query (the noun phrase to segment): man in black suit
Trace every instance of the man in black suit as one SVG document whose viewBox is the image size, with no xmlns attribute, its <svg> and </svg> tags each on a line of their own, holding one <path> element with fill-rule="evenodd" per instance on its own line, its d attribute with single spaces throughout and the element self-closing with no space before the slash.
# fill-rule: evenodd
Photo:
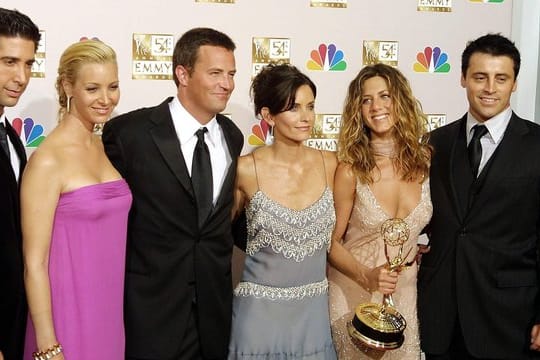
<svg viewBox="0 0 540 360">
<path fill-rule="evenodd" d="M 234 54 L 235 44 L 227 35 L 212 29 L 196 28 L 185 33 L 177 42 L 173 56 L 174 79 L 177 86 L 177 96 L 166 100 L 156 107 L 140 109 L 120 116 L 107 123 L 103 132 L 103 139 L 108 156 L 130 185 L 134 198 L 129 220 L 125 294 L 126 359 L 221 359 L 226 358 L 230 332 L 232 292 L 231 261 L 233 242 L 231 231 L 231 211 L 237 159 L 243 146 L 243 135 L 232 121 L 218 113 L 224 110 L 234 88 L 235 62 Z M 204 161 L 200 159 L 203 153 L 207 154 Z"/>
<path fill-rule="evenodd" d="M 6 118 L 4 111 L 5 107 L 14 107 L 25 90 L 30 78 L 31 68 L 40 37 L 39 29 L 27 16 L 17 11 L 0 8 L 0 359 L 13 360 L 22 360 L 27 312 L 23 278 L 22 239 L 20 223 L 19 180 L 26 162 L 25 149 L 17 134 Z"/>
<path fill-rule="evenodd" d="M 526 359 L 539 357 L 540 339 L 539 267 L 540 217 L 540 126 L 517 116 L 510 107 L 510 98 L 516 87 L 516 80 L 520 66 L 520 54 L 512 42 L 501 35 L 488 34 L 469 43 L 462 55 L 462 71 L 461 84 L 466 90 L 469 106 L 468 112 L 459 120 L 434 131 L 431 136 L 434 153 L 430 175 L 431 196 L 434 210 L 429 229 L 431 250 L 423 256 L 418 277 L 418 306 L 422 348 L 428 359 Z"/>
</svg>

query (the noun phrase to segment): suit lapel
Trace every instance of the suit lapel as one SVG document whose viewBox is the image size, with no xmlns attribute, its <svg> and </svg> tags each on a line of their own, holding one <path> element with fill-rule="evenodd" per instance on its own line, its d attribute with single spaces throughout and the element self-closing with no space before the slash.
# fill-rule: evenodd
<svg viewBox="0 0 540 360">
<path fill-rule="evenodd" d="M 7 120 L 6 123 L 6 131 L 9 138 L 11 142 L 14 147 L 20 162 L 20 171 L 19 178 L 21 176 L 27 161 L 26 152 L 25 148 L 23 144 L 15 130 Z"/>
<path fill-rule="evenodd" d="M 173 98 L 169 98 L 157 107 L 151 115 L 151 120 L 156 126 L 150 130 L 151 136 L 168 166 L 185 189 L 193 198 L 194 195 L 188 170 L 185 163 L 179 140 L 174 127 L 172 117 L 170 113 L 169 103 Z"/>
<path fill-rule="evenodd" d="M 11 154 L 11 156 L 17 156 L 19 160 L 20 164 L 19 169 L 19 180 L 21 177 L 27 160 L 26 155 L 25 148 L 18 135 L 9 122 L 10 121 L 6 121 L 6 133 L 9 139 L 15 150 L 15 154 Z M 0 158 L 5 165 L 9 170 L 9 172 L 12 176 L 13 183 L 17 184 L 16 178 L 10 160 L 7 156 L 4 151 L 0 151 Z"/>
<path fill-rule="evenodd" d="M 472 216 L 475 211 L 482 208 L 483 203 L 492 195 L 489 191 L 484 191 L 494 182 L 498 181 L 507 174 L 507 170 L 519 154 L 519 150 L 522 146 L 523 142 L 523 136 L 528 132 L 528 128 L 524 122 L 525 120 L 519 118 L 513 113 L 507 128 L 500 143 L 480 174 L 475 185 L 475 189 L 476 195 L 472 202 L 468 216 Z"/>
<path fill-rule="evenodd" d="M 237 155 L 238 144 L 234 144 L 232 133 L 230 120 L 219 114 L 216 117 L 216 118 L 223 132 L 229 153 L 231 157 L 231 163 L 227 171 L 222 187 L 220 194 L 216 202 L 215 209 L 219 207 L 223 202 L 223 198 L 226 194 L 227 190 L 227 187 L 233 183 L 233 180 L 236 173 Z"/>
<path fill-rule="evenodd" d="M 460 222 L 464 219 L 468 206 L 468 201 L 469 189 L 472 182 L 472 175 L 468 161 L 466 138 L 465 134 L 466 130 L 466 115 L 461 119 L 459 120 L 459 124 L 456 128 L 457 133 L 453 137 L 454 140 L 450 154 L 449 169 L 449 176 L 453 202 Z"/>
</svg>

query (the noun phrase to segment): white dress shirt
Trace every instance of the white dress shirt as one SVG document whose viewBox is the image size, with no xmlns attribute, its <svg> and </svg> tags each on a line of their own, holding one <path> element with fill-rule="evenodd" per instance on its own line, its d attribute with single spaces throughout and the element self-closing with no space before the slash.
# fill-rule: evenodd
<svg viewBox="0 0 540 360">
<path fill-rule="evenodd" d="M 19 181 L 20 168 L 20 164 L 21 162 L 13 144 L 12 144 L 11 140 L 9 136 L 7 136 L 9 149 L 10 153 L 10 160 L 13 171 L 16 178 L 17 182 Z M 7 121 L 5 113 L 1 115 L 0 116 L 0 123 L 2 123 L 5 127 L 6 125 Z"/>
<path fill-rule="evenodd" d="M 495 116 L 482 123 L 481 123 L 474 118 L 470 112 L 468 113 L 466 126 L 467 136 L 467 145 L 471 141 L 473 133 L 473 127 L 478 124 L 484 124 L 489 132 L 481 138 L 480 141 L 482 149 L 482 155 L 478 171 L 479 175 L 495 151 L 502 139 L 510 120 L 512 113 L 511 107 L 509 107 Z"/>
<path fill-rule="evenodd" d="M 208 130 L 205 137 L 205 142 L 209 150 L 212 170 L 213 186 L 213 204 L 215 204 L 219 196 L 228 169 L 232 161 L 223 132 L 215 117 L 204 126 L 200 123 L 184 108 L 177 97 L 174 97 L 169 106 L 175 130 L 178 137 L 186 166 L 191 177 L 193 155 L 197 140 L 196 131 L 205 126 Z"/>
</svg>

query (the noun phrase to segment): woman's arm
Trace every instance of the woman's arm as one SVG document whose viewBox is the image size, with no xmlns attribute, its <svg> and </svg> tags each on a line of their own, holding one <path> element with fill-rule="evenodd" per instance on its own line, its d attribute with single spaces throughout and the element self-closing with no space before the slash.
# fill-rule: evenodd
<svg viewBox="0 0 540 360">
<path fill-rule="evenodd" d="M 349 164 L 340 163 L 337 168 L 334 183 L 334 198 L 336 213 L 336 224 L 332 236 L 332 243 L 329 255 L 329 260 L 332 265 L 341 272 L 353 280 L 368 291 L 373 291 L 377 290 L 384 294 L 388 294 L 394 292 L 397 281 L 397 273 L 388 271 L 384 265 L 372 269 L 358 262 L 350 252 L 344 248 L 341 241 L 346 231 L 352 211 L 355 197 L 356 183 L 356 178 Z"/>
<path fill-rule="evenodd" d="M 45 350 L 58 342 L 54 329 L 52 317 L 50 289 L 48 270 L 49 252 L 53 222 L 55 212 L 61 190 L 60 172 L 56 160 L 48 153 L 37 150 L 30 159 L 23 174 L 21 186 L 21 204 L 23 240 L 23 251 L 25 271 L 24 276 L 30 315 L 35 329 L 38 350 Z M 54 358 L 63 359 L 61 354 Z"/>
<path fill-rule="evenodd" d="M 247 220 L 245 214 L 246 196 L 243 189 L 246 173 L 246 161 L 244 156 L 238 159 L 236 176 L 234 190 L 234 196 L 231 217 L 232 215 L 232 232 L 235 245 L 243 251 L 245 251 L 247 244 Z"/>
</svg>

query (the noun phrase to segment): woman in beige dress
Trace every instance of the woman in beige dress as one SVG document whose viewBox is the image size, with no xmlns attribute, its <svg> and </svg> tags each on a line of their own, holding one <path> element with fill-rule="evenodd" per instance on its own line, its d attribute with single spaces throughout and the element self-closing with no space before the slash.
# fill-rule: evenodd
<svg viewBox="0 0 540 360">
<path fill-rule="evenodd" d="M 337 219 L 329 258 L 331 265 L 328 276 L 330 284 L 330 312 L 333 340 L 340 359 L 420 359 L 420 353 L 416 307 L 416 283 L 417 267 L 414 261 L 416 255 L 418 236 L 431 217 L 432 209 L 430 198 L 428 176 L 431 149 L 427 143 L 426 128 L 426 118 L 413 94 L 407 79 L 395 68 L 382 64 L 364 67 L 350 84 L 343 115 L 338 150 L 339 165 L 336 172 L 334 192 Z M 347 323 L 353 318 L 356 306 L 361 303 L 381 303 L 384 294 L 392 294 L 395 306 L 407 321 L 404 344 L 398 349 L 383 351 L 371 349 L 352 339 L 347 332 Z M 386 219 L 402 219 L 408 226 L 410 234 L 403 246 L 405 258 L 404 263 L 413 264 L 400 271 L 389 271 L 386 266 L 385 246 L 380 230 Z M 395 254 L 397 249 L 390 248 L 388 252 Z"/>
</svg>

